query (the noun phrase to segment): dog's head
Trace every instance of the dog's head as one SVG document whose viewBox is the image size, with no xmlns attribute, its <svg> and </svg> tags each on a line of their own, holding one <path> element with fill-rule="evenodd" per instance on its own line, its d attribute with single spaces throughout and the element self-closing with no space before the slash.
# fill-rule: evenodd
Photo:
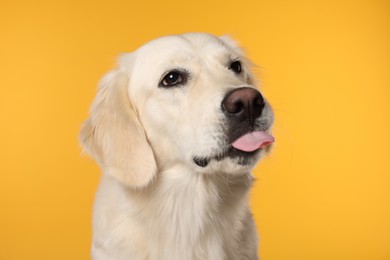
<svg viewBox="0 0 390 260">
<path fill-rule="evenodd" d="M 212 174 L 218 172 L 224 172 L 228 174 L 240 174 L 249 172 L 260 157 L 268 151 L 273 138 L 269 133 L 273 120 L 273 113 L 268 103 L 254 85 L 254 78 L 250 71 L 251 66 L 235 43 L 229 37 L 217 37 L 206 34 L 184 34 L 186 35 L 164 37 L 150 42 L 132 53 L 123 55 L 120 59 L 119 68 L 110 72 L 102 79 L 97 96 L 92 107 L 90 118 L 84 123 L 80 136 L 83 146 L 100 164 L 107 173 L 132 187 L 142 187 L 151 182 L 158 170 L 165 170 L 176 165 L 184 165 L 201 174 Z"/>
</svg>

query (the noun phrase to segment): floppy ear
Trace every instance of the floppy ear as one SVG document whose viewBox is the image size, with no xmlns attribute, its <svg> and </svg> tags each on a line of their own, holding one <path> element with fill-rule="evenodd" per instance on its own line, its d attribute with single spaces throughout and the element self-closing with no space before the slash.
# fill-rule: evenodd
<svg viewBox="0 0 390 260">
<path fill-rule="evenodd" d="M 93 103 L 90 114 L 90 118 L 85 121 L 80 132 L 80 141 L 85 151 L 95 159 L 103 169 L 105 173 L 110 175 L 130 187 L 142 188 L 149 184 L 156 174 L 157 168 L 153 152 L 149 144 L 144 130 L 138 118 L 137 112 L 131 103 L 128 94 L 128 85 L 129 79 L 125 71 L 115 70 L 108 73 L 101 81 L 96 98 Z"/>
</svg>

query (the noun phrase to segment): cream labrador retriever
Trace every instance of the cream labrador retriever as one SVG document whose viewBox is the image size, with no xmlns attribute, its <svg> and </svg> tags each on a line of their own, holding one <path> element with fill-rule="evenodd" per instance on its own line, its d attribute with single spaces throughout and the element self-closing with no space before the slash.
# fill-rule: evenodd
<svg viewBox="0 0 390 260">
<path fill-rule="evenodd" d="M 207 34 L 194 33 L 175 36 L 163 37 L 148 43 L 132 53 L 123 55 L 120 59 L 118 67 L 107 74 L 102 80 L 88 120 L 83 125 L 80 136 L 83 147 L 99 164 L 104 172 L 94 207 L 92 257 L 97 260 L 123 259 L 180 260 L 258 259 L 256 230 L 248 204 L 248 194 L 253 178 L 250 172 L 254 165 L 269 149 L 274 139 L 269 131 L 273 122 L 273 113 L 268 103 L 256 88 L 250 65 L 234 42 L 229 37 L 217 37 Z"/>
</svg>

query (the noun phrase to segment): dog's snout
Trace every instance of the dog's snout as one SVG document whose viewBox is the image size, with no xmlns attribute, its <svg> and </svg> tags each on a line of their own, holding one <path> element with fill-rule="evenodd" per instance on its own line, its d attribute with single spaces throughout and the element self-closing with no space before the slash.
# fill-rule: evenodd
<svg viewBox="0 0 390 260">
<path fill-rule="evenodd" d="M 259 91 L 253 88 L 247 87 L 243 87 L 241 88 L 235 89 L 227 93 L 222 102 L 222 108 L 224 112 L 230 115 L 234 116 L 239 117 L 244 120 L 248 119 L 252 122 L 258 117 L 260 116 L 265 105 L 264 99 L 263 98 Z"/>
</svg>

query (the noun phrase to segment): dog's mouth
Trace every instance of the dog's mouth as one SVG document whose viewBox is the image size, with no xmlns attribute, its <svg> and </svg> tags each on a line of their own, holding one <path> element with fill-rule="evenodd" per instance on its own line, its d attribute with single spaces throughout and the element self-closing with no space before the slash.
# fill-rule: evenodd
<svg viewBox="0 0 390 260">
<path fill-rule="evenodd" d="M 275 141 L 275 138 L 270 134 L 265 131 L 253 131 L 255 132 L 250 132 L 243 135 L 232 142 L 228 149 L 224 152 L 215 156 L 207 157 L 200 157 L 194 156 L 193 160 L 198 166 L 202 167 L 206 167 L 210 161 L 214 159 L 218 161 L 227 158 L 237 159 L 237 163 L 241 165 L 246 165 L 252 162 L 252 158 L 253 158 L 262 150 L 269 150 L 270 145 Z"/>
<path fill-rule="evenodd" d="M 270 134 L 265 131 L 253 131 L 255 132 L 250 132 L 240 137 L 233 142 L 232 145 L 235 149 L 245 152 L 253 152 L 264 147 L 269 145 L 275 141 L 274 137 Z"/>
</svg>

